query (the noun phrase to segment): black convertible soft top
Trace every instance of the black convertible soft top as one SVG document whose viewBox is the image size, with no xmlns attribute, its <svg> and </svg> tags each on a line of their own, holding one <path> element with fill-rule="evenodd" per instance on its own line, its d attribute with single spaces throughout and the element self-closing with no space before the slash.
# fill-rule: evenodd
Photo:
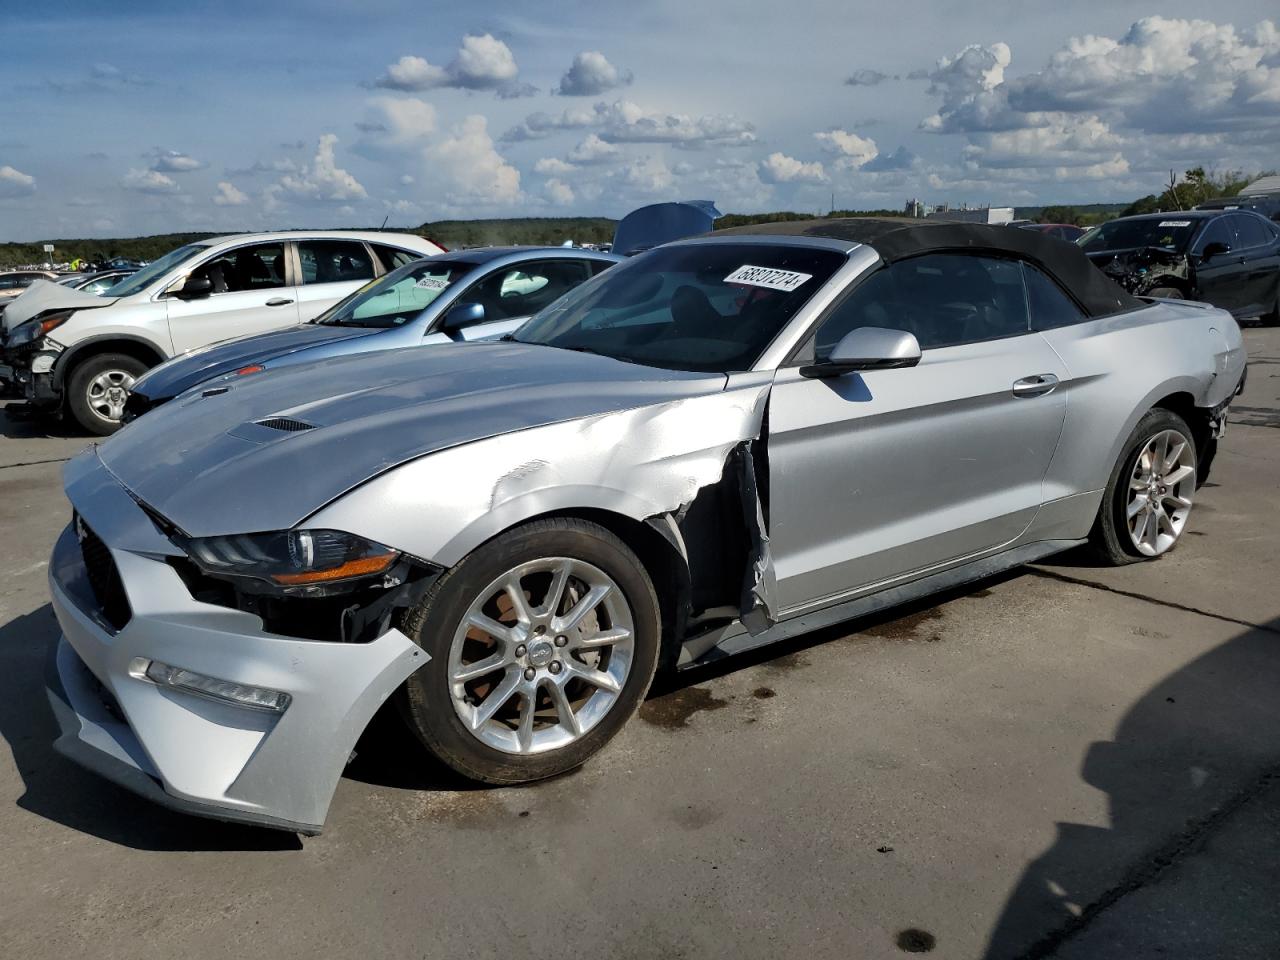
<svg viewBox="0 0 1280 960">
<path fill-rule="evenodd" d="M 1143 306 L 1143 302 L 1129 294 L 1093 265 L 1078 246 L 1039 232 L 1008 226 L 934 220 L 879 218 L 833 218 L 744 225 L 716 231 L 708 236 L 745 235 L 769 235 L 822 237 L 860 243 L 871 247 L 888 263 L 927 253 L 963 250 L 1016 257 L 1032 262 L 1055 278 L 1091 316 L 1101 316 Z"/>
</svg>

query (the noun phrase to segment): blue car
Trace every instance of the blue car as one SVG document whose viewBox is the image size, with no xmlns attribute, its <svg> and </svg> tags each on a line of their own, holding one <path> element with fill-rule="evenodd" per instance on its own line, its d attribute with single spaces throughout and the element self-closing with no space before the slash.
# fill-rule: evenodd
<svg viewBox="0 0 1280 960">
<path fill-rule="evenodd" d="M 199 384 L 233 372 L 247 374 L 342 355 L 410 346 L 501 337 L 562 295 L 623 259 L 619 256 L 570 247 L 495 247 L 448 253 L 410 262 L 367 284 L 310 322 L 255 336 L 225 341 L 181 355 L 148 371 L 131 387 L 122 418 L 126 423 Z"/>
</svg>

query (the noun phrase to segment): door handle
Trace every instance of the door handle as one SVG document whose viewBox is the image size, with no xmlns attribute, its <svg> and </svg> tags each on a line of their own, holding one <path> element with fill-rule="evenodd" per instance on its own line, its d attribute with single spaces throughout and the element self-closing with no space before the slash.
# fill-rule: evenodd
<svg viewBox="0 0 1280 960">
<path fill-rule="evenodd" d="M 1059 382 L 1058 378 L 1052 374 L 1040 374 L 1025 377 L 1014 382 L 1012 386 L 1012 392 L 1015 397 L 1027 398 L 1044 395 L 1053 391 Z"/>
<path fill-rule="evenodd" d="M 282 298 L 276 297 L 278 298 L 273 298 L 266 301 L 265 305 L 269 307 L 276 307 L 288 305 L 294 302 L 292 299 Z"/>
</svg>

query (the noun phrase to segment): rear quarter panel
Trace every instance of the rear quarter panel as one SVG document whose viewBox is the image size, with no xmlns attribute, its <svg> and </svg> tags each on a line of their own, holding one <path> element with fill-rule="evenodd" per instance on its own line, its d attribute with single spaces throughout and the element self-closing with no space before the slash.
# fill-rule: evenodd
<svg viewBox="0 0 1280 960">
<path fill-rule="evenodd" d="M 1197 407 L 1210 408 L 1230 398 L 1244 369 L 1245 354 L 1239 328 L 1229 313 L 1206 305 L 1179 301 L 1157 301 L 1141 309 L 1045 332 L 1043 336 L 1060 355 L 1070 374 L 1065 386 L 1068 402 L 1063 434 L 1045 480 L 1045 501 L 1103 489 L 1124 444 L 1140 418 L 1163 398 L 1179 393 L 1190 395 Z"/>
</svg>

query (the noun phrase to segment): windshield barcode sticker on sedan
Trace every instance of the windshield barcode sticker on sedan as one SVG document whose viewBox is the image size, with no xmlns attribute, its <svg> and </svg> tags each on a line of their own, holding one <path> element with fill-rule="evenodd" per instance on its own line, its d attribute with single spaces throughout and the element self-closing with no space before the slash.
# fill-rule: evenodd
<svg viewBox="0 0 1280 960">
<path fill-rule="evenodd" d="M 444 279 L 435 278 L 427 276 L 418 280 L 415 285 L 418 288 L 436 290 L 444 290 L 448 285 L 448 281 Z"/>
<path fill-rule="evenodd" d="M 809 274 L 751 265 L 743 265 L 724 278 L 724 283 L 737 283 L 780 290 L 788 292 L 792 292 L 813 276 Z"/>
<path fill-rule="evenodd" d="M 1191 221 L 1187 220 L 1171 220 L 1169 221 L 1161 221 L 1158 225 L 1159 228 L 1179 228 L 1191 226 Z"/>
</svg>

